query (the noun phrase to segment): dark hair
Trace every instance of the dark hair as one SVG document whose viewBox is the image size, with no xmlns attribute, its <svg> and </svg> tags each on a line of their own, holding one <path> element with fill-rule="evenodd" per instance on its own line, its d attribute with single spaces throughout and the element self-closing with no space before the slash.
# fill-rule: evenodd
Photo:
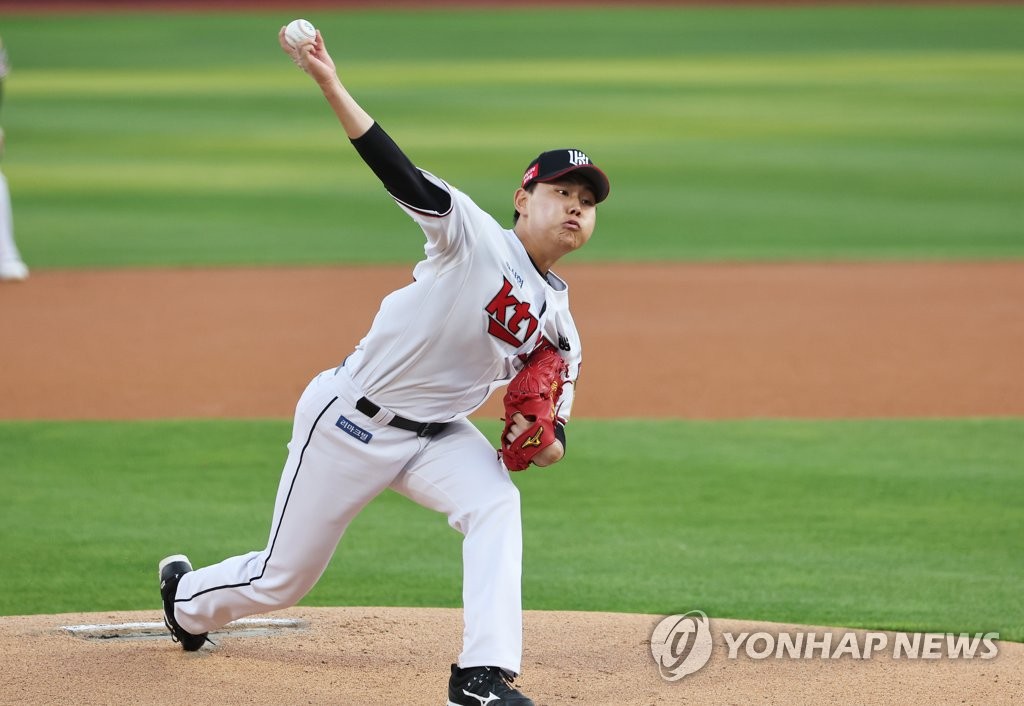
<svg viewBox="0 0 1024 706">
<path fill-rule="evenodd" d="M 591 180 L 581 174 L 575 173 L 568 173 L 561 177 L 552 180 L 552 182 L 565 181 L 586 186 L 597 194 L 597 187 Z M 532 193 L 538 181 L 534 181 L 524 188 L 526 191 Z M 513 218 L 513 225 L 517 224 L 520 214 L 516 209 Z"/>
</svg>

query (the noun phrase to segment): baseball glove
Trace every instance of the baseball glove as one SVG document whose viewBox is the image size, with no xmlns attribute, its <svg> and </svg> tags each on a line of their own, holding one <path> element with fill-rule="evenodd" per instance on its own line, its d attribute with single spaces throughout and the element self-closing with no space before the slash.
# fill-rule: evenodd
<svg viewBox="0 0 1024 706">
<path fill-rule="evenodd" d="M 562 392 L 568 367 L 553 345 L 545 344 L 531 354 L 524 367 L 511 381 L 504 396 L 505 424 L 501 437 L 501 455 L 506 468 L 511 471 L 525 470 L 530 464 L 535 455 L 556 441 L 555 430 L 557 404 Z M 510 443 L 507 439 L 516 413 L 522 414 L 531 425 Z"/>
</svg>

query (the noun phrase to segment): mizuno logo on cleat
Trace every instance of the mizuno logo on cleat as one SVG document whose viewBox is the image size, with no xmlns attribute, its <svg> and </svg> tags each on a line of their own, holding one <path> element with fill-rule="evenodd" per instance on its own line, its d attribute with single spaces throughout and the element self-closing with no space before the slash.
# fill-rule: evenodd
<svg viewBox="0 0 1024 706">
<path fill-rule="evenodd" d="M 488 697 L 483 697 L 476 694 L 471 693 L 463 689 L 463 694 L 470 696 L 476 699 L 480 702 L 481 706 L 486 706 L 492 702 L 500 700 L 500 698 L 492 693 L 494 692 L 489 692 Z"/>
</svg>

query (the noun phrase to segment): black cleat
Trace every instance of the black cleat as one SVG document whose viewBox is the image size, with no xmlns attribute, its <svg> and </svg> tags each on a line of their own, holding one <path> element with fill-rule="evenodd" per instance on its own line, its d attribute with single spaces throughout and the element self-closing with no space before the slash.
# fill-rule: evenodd
<svg viewBox="0 0 1024 706">
<path fill-rule="evenodd" d="M 503 669 L 486 666 L 461 669 L 454 663 L 451 667 L 451 676 L 449 681 L 447 706 L 534 706 L 534 702 L 512 686 L 514 676 Z"/>
<path fill-rule="evenodd" d="M 174 555 L 164 558 L 159 564 L 160 591 L 163 602 L 164 621 L 171 634 L 173 642 L 178 642 L 185 651 L 197 651 L 208 641 L 207 632 L 197 636 L 187 632 L 178 625 L 174 616 L 174 603 L 177 587 L 181 576 L 192 571 L 192 567 L 187 557 L 183 555 Z"/>
</svg>

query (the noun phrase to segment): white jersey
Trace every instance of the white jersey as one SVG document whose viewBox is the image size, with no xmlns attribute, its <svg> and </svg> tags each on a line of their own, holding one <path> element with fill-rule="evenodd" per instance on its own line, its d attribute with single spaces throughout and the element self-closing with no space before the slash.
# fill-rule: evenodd
<svg viewBox="0 0 1024 706">
<path fill-rule="evenodd" d="M 398 203 L 424 230 L 426 258 L 415 266 L 413 283 L 385 297 L 369 331 L 344 366 L 368 399 L 402 416 L 422 422 L 445 422 L 464 418 L 482 405 L 493 390 L 507 383 L 522 367 L 525 358 L 545 339 L 557 347 L 570 369 L 556 416 L 568 422 L 581 361 L 581 343 L 569 309 L 567 284 L 552 272 L 545 277 L 537 270 L 514 231 L 503 228 L 466 195 L 425 171 L 426 178 L 451 193 L 451 207 L 446 213 L 426 212 Z"/>
</svg>

